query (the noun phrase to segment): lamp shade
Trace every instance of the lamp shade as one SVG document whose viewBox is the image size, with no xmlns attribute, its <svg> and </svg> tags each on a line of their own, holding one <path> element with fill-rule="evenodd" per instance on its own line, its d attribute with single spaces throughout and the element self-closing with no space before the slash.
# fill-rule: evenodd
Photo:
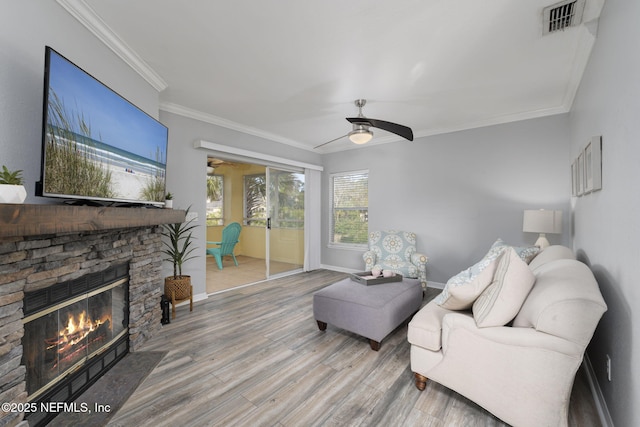
<svg viewBox="0 0 640 427">
<path fill-rule="evenodd" d="M 523 227 L 523 232 L 544 233 L 553 233 L 557 234 L 562 232 L 562 211 L 558 210 L 545 210 L 541 209 L 539 210 L 524 210 Z"/>
<path fill-rule="evenodd" d="M 353 143 L 358 144 L 364 144 L 370 141 L 373 137 L 373 133 L 367 129 L 357 129 L 349 133 L 349 138 Z"/>
<path fill-rule="evenodd" d="M 535 244 L 541 248 L 549 247 L 549 242 L 546 238 L 545 233 L 552 233 L 556 234 L 561 233 L 561 225 L 562 211 L 556 210 L 544 210 L 524 210 L 523 227 L 523 232 L 528 232 L 539 233 L 539 237 Z"/>
</svg>

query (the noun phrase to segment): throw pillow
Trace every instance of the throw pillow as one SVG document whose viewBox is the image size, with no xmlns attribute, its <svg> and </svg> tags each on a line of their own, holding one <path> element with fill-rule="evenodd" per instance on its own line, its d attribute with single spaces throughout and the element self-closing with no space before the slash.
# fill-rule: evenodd
<svg viewBox="0 0 640 427">
<path fill-rule="evenodd" d="M 449 291 L 455 287 L 462 286 L 471 282 L 493 261 L 508 247 L 501 239 L 497 239 L 482 259 L 472 266 L 462 271 L 449 279 L 445 285 L 443 291 L 435 298 L 435 302 L 439 305 L 442 305 L 449 297 Z"/>
<path fill-rule="evenodd" d="M 457 287 L 466 285 L 470 283 L 507 249 L 512 247 L 499 238 L 492 244 L 489 250 L 482 259 L 472 266 L 462 271 L 449 279 L 445 285 L 443 291 L 434 299 L 437 304 L 442 306 L 449 299 L 451 290 Z M 536 246 L 528 246 L 526 247 L 513 247 L 522 260 L 529 263 L 541 249 Z"/>
<path fill-rule="evenodd" d="M 497 265 L 492 282 L 474 302 L 472 307 L 474 318 L 478 327 L 503 326 L 512 320 L 517 314 L 534 284 L 535 277 L 526 263 L 519 256 L 513 248 L 508 248 L 501 257 Z"/>
<path fill-rule="evenodd" d="M 441 307 L 452 310 L 466 310 L 472 307 L 473 303 L 482 292 L 491 284 L 498 261 L 498 259 L 494 259 L 478 274 L 469 280 L 454 286 L 449 286 L 447 292 L 438 303 Z"/>
<path fill-rule="evenodd" d="M 528 264 L 535 258 L 540 251 L 540 247 L 536 246 L 526 246 L 524 247 L 513 247 L 516 252 L 520 258 Z"/>
<path fill-rule="evenodd" d="M 540 251 L 540 247 L 536 246 L 513 246 L 509 245 L 500 239 L 497 239 L 493 245 L 491 250 L 497 250 L 501 252 L 501 248 L 503 250 L 510 246 L 514 249 L 520 258 L 528 264 Z"/>
</svg>

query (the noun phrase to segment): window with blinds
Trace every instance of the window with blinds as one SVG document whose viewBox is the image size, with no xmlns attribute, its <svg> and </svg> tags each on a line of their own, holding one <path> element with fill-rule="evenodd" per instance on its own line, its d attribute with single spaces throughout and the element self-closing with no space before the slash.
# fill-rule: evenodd
<svg viewBox="0 0 640 427">
<path fill-rule="evenodd" d="M 351 172 L 331 174 L 331 203 L 332 211 L 331 215 L 330 240 L 331 244 L 343 246 L 354 246 L 359 247 L 366 246 L 368 239 L 368 170 Z"/>
</svg>

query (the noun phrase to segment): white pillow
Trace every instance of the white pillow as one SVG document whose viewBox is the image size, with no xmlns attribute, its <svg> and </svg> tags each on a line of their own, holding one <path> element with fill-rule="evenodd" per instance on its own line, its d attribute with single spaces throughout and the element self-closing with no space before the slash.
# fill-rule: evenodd
<svg viewBox="0 0 640 427">
<path fill-rule="evenodd" d="M 513 248 L 509 247 L 501 256 L 496 268 L 492 282 L 480 295 L 473 304 L 472 308 L 475 321 L 479 327 L 503 326 L 515 318 L 535 282 L 535 277 L 526 263 L 519 256 Z"/>
</svg>

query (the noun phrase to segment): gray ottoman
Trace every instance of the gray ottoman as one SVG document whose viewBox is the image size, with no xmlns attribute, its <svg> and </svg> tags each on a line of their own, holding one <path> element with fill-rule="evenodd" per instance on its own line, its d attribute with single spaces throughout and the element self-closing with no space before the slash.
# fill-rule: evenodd
<svg viewBox="0 0 640 427">
<path fill-rule="evenodd" d="M 370 347 L 376 351 L 380 349 L 380 341 L 420 308 L 423 297 L 423 290 L 419 280 L 406 278 L 402 281 L 366 286 L 347 278 L 313 293 L 313 310 L 314 316 L 320 330 L 326 330 L 327 323 L 370 339 Z"/>
</svg>

